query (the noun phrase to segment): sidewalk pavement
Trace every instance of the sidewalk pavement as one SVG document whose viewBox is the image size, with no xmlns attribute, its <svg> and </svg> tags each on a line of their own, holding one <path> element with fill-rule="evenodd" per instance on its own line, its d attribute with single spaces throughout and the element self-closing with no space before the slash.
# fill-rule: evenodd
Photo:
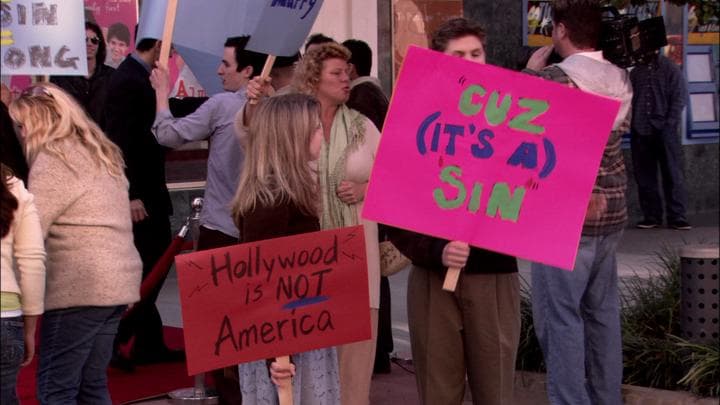
<svg viewBox="0 0 720 405">
<path fill-rule="evenodd" d="M 370 399 L 370 405 L 415 405 L 420 403 L 416 388 L 412 365 L 402 364 L 402 362 L 393 363 L 391 373 L 375 375 L 372 381 Z M 623 385 L 623 397 L 625 405 L 714 405 L 718 404 L 718 399 L 704 398 L 698 398 L 686 392 L 681 392 L 658 390 L 643 387 L 629 386 Z M 545 388 L 545 374 L 518 372 L 515 379 L 515 389 L 514 400 L 510 405 L 549 405 Z M 132 402 L 137 405 L 178 405 L 167 399 L 157 399 L 140 402 Z M 462 405 L 472 405 L 472 401 L 466 388 L 466 394 Z"/>
</svg>

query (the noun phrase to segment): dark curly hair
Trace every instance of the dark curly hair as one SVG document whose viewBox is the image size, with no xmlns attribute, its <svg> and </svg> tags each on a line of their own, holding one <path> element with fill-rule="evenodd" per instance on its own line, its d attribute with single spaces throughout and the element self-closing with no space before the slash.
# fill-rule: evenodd
<svg viewBox="0 0 720 405">
<path fill-rule="evenodd" d="M 102 65 L 105 61 L 107 51 L 105 39 L 102 32 L 101 28 L 96 24 L 87 20 L 85 23 L 85 28 L 94 32 L 99 39 L 98 48 L 96 55 L 96 62 L 98 66 Z"/>
</svg>

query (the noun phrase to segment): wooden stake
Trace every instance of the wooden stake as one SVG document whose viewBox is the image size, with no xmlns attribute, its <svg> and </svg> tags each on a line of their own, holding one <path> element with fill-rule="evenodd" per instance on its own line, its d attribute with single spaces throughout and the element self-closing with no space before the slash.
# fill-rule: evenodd
<svg viewBox="0 0 720 405">
<path fill-rule="evenodd" d="M 455 291 L 461 270 L 460 268 L 456 268 L 450 267 L 452 268 L 448 268 L 445 279 L 444 278 L 443 290 L 451 292 Z"/>
<path fill-rule="evenodd" d="M 266 78 L 270 76 L 270 73 L 275 61 L 276 57 L 275 55 L 268 55 L 265 63 L 260 75 L 261 78 Z M 258 99 L 252 99 L 248 101 L 248 104 L 252 105 L 256 105 L 259 101 Z"/>
<path fill-rule="evenodd" d="M 279 401 L 279 405 L 293 405 L 293 399 L 292 380 L 283 385 L 277 387 Z M 280 356 L 275 359 L 277 363 L 281 365 L 286 367 L 290 365 L 290 361 L 289 356 Z"/>
<path fill-rule="evenodd" d="M 276 57 L 275 55 L 268 55 L 265 63 L 261 73 L 261 77 L 265 78 L 269 77 L 270 73 L 275 61 Z"/>
<path fill-rule="evenodd" d="M 170 51 L 172 43 L 172 38 L 177 8 L 177 0 L 168 0 L 165 21 L 162 40 L 159 62 L 160 66 L 167 68 L 169 59 Z"/>
</svg>

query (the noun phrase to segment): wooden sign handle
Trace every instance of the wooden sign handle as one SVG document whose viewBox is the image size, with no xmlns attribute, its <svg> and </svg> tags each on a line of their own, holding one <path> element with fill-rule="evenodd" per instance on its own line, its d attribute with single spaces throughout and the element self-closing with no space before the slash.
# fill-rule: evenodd
<svg viewBox="0 0 720 405">
<path fill-rule="evenodd" d="M 444 280 L 443 286 L 443 290 L 451 292 L 454 292 L 456 288 L 458 280 L 460 275 L 461 269 L 459 268 L 450 267 L 447 271 L 446 276 Z"/>
<path fill-rule="evenodd" d="M 168 0 L 166 14 L 159 60 L 159 65 L 167 69 L 171 46 L 177 8 L 177 0 Z"/>
<path fill-rule="evenodd" d="M 275 55 L 268 55 L 265 63 L 261 73 L 261 77 L 265 78 L 269 77 L 270 73 L 275 61 L 276 57 Z"/>
<path fill-rule="evenodd" d="M 279 405 L 293 405 L 293 398 L 292 381 L 288 381 L 286 384 L 277 387 L 279 401 Z M 289 356 L 280 356 L 275 359 L 276 362 L 283 366 L 290 366 L 290 361 Z"/>
<path fill-rule="evenodd" d="M 267 56 L 266 61 L 260 75 L 260 77 L 265 78 L 269 77 L 270 73 L 275 61 L 276 57 L 276 56 L 271 54 Z M 248 101 L 248 104 L 252 105 L 256 105 L 259 101 L 258 99 L 252 99 Z"/>
</svg>

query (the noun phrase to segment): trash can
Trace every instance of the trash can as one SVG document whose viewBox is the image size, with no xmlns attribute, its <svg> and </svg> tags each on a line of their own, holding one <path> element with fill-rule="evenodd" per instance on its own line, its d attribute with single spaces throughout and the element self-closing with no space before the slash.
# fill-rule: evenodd
<svg viewBox="0 0 720 405">
<path fill-rule="evenodd" d="M 680 253 L 681 264 L 680 268 L 681 304 L 680 312 L 682 337 L 691 342 L 716 344 L 719 340 L 719 306 L 720 302 L 719 285 L 719 279 L 720 267 L 719 263 L 720 249 L 717 245 L 688 245 L 681 248 Z"/>
</svg>

